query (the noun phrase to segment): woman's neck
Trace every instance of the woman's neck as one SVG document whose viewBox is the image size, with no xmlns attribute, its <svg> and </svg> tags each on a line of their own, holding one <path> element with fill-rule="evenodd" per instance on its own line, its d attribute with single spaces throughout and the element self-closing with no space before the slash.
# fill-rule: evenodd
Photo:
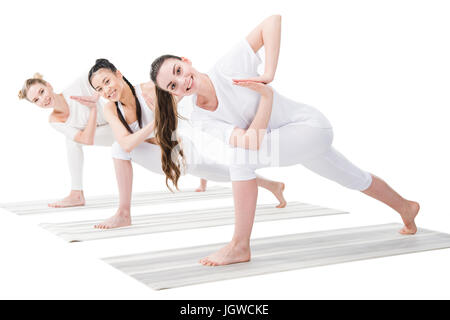
<svg viewBox="0 0 450 320">
<path fill-rule="evenodd" d="M 136 106 L 135 102 L 135 98 L 131 89 L 128 84 L 124 81 L 124 86 L 119 101 L 122 105 L 124 107 L 131 108 L 135 108 Z"/>
<path fill-rule="evenodd" d="M 69 113 L 68 103 L 67 102 L 63 94 L 55 94 L 54 97 L 55 101 L 55 105 L 53 109 L 53 110 L 55 113 L 64 114 Z"/>
<path fill-rule="evenodd" d="M 200 83 L 198 87 L 197 94 L 197 105 L 202 108 L 212 111 L 216 109 L 218 104 L 216 92 L 213 84 L 211 80 L 207 74 L 201 74 Z"/>
<path fill-rule="evenodd" d="M 216 95 L 215 92 L 214 86 L 212 82 L 207 74 L 200 74 L 200 81 L 197 92 L 197 96 L 208 99 L 208 100 L 212 98 Z"/>
</svg>

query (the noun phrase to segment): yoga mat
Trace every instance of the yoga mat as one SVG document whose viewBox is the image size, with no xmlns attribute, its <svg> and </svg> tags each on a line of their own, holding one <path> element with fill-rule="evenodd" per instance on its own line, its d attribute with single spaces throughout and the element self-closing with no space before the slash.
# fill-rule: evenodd
<svg viewBox="0 0 450 320">
<path fill-rule="evenodd" d="M 215 267 L 210 267 L 199 265 L 198 260 L 216 251 L 226 244 L 218 244 L 194 247 L 108 258 L 102 260 L 156 290 L 172 288 L 209 282 L 305 268 L 389 256 L 446 248 L 450 248 L 450 235 L 420 228 L 416 235 L 402 235 L 397 232 L 403 226 L 399 224 L 379 225 L 296 234 L 251 240 L 252 258 L 251 262 Z"/>
<path fill-rule="evenodd" d="M 234 207 L 230 207 L 226 207 L 206 209 L 153 214 L 132 217 L 132 226 L 113 229 L 97 229 L 93 227 L 104 220 L 97 220 L 61 223 L 44 223 L 39 225 L 69 242 L 74 242 L 121 237 L 189 229 L 209 227 L 234 224 Z M 274 204 L 257 206 L 255 221 L 257 222 L 320 216 L 327 215 L 343 214 L 348 212 L 297 202 L 288 203 L 286 208 L 276 208 Z"/>
<path fill-rule="evenodd" d="M 168 190 L 164 191 L 160 191 L 136 193 L 133 194 L 132 202 L 132 206 L 140 206 L 144 205 L 166 203 L 189 200 L 191 201 L 216 199 L 232 197 L 232 192 L 230 188 L 216 186 L 212 187 L 209 187 L 206 192 L 195 192 L 195 189 L 190 189 L 179 191 L 172 193 Z M 48 203 L 54 202 L 58 200 L 45 200 L 22 202 L 0 204 L 0 208 L 10 211 L 19 215 L 25 215 L 43 213 L 58 212 L 70 210 L 82 210 L 104 208 L 112 208 L 118 205 L 118 195 L 106 195 L 104 196 L 100 196 L 88 198 L 87 197 L 85 206 L 72 207 L 66 208 L 52 208 L 48 207 Z"/>
</svg>

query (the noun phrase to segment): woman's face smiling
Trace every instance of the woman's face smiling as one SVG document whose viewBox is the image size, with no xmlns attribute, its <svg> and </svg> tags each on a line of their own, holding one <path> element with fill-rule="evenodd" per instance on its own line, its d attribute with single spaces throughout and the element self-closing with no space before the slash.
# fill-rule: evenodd
<svg viewBox="0 0 450 320">
<path fill-rule="evenodd" d="M 120 99 L 123 88 L 122 76 L 119 71 L 113 72 L 111 70 L 103 68 L 94 73 L 91 79 L 92 85 L 97 92 L 104 98 L 111 101 L 119 101 Z"/>
<path fill-rule="evenodd" d="M 184 58 L 181 60 L 170 58 L 165 61 L 161 66 L 156 80 L 158 87 L 180 97 L 192 95 L 192 94 L 196 93 L 198 77 L 198 72 L 192 67 L 192 63 L 188 59 Z"/>
<path fill-rule="evenodd" d="M 27 99 L 31 102 L 42 108 L 50 108 L 54 107 L 55 99 L 53 89 L 49 83 L 45 85 L 40 83 L 36 83 L 30 87 L 27 93 Z"/>
</svg>

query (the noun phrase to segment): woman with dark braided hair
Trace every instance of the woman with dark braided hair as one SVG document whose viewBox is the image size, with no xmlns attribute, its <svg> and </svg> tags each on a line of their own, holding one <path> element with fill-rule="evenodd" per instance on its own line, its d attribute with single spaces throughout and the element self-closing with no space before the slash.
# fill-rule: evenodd
<svg viewBox="0 0 450 320">
<path fill-rule="evenodd" d="M 131 207 L 132 179 L 133 173 L 131 161 L 135 162 L 153 172 L 166 176 L 166 184 L 169 188 L 169 179 L 177 189 L 180 176 L 184 174 L 190 174 L 201 178 L 206 186 L 206 179 L 221 182 L 230 181 L 229 168 L 204 157 L 199 153 L 189 137 L 185 136 L 168 139 L 163 139 L 173 128 L 178 126 L 178 114 L 175 101 L 171 110 L 159 110 L 154 107 L 157 100 L 163 98 L 155 94 L 155 87 L 152 82 L 144 83 L 134 87 L 120 72 L 112 63 L 105 59 L 98 59 L 90 71 L 88 79 L 93 88 L 104 98 L 110 101 L 104 107 L 105 117 L 112 129 L 116 141 L 112 147 L 112 151 L 118 184 L 120 204 L 116 214 L 104 222 L 95 227 L 100 228 L 113 228 L 131 225 Z M 272 192 L 280 201 L 279 208 L 286 205 L 283 195 L 284 184 L 258 177 L 258 184 Z M 97 97 L 73 97 L 83 104 L 90 105 L 96 103 Z M 161 121 L 162 117 L 167 117 L 169 112 L 173 117 L 173 123 Z"/>
<path fill-rule="evenodd" d="M 66 207 L 81 206 L 85 205 L 85 199 L 83 191 L 83 165 L 84 159 L 83 146 L 89 145 L 102 146 L 111 146 L 114 140 L 111 130 L 103 115 L 103 107 L 104 101 L 97 101 L 87 106 L 83 105 L 72 99 L 72 96 L 96 94 L 88 83 L 86 75 L 83 75 L 77 79 L 61 93 L 54 92 L 52 85 L 39 74 L 35 74 L 32 78 L 26 80 L 19 94 L 19 99 L 25 99 L 43 109 L 53 109 L 49 117 L 49 124 L 56 130 L 66 136 L 67 157 L 71 179 L 71 190 L 68 196 L 61 200 L 53 203 L 48 203 L 49 207 L 60 208 Z"/>
</svg>

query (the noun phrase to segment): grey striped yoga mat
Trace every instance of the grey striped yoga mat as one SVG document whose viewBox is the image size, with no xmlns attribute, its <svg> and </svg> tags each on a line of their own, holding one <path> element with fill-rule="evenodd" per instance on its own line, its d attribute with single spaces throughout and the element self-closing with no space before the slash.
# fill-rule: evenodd
<svg viewBox="0 0 450 320">
<path fill-rule="evenodd" d="M 140 206 L 144 205 L 166 203 L 179 201 L 192 200 L 190 201 L 216 199 L 232 197 L 232 192 L 230 188 L 216 186 L 208 188 L 207 192 L 197 192 L 193 189 L 189 189 L 172 193 L 168 190 L 164 191 L 160 191 L 137 193 L 133 193 L 132 206 Z M 56 212 L 71 210 L 80 210 L 117 207 L 118 203 L 118 196 L 114 195 L 106 195 L 104 196 L 99 196 L 86 199 L 86 205 L 82 206 L 66 208 L 49 208 L 47 204 L 55 201 L 53 200 L 45 200 L 22 202 L 0 204 L 0 208 L 10 211 L 19 215 L 23 215 Z"/>
<path fill-rule="evenodd" d="M 378 225 L 289 235 L 252 240 L 252 258 L 251 262 L 217 267 L 207 267 L 199 264 L 198 260 L 220 249 L 225 244 L 218 244 L 156 252 L 152 252 L 104 259 L 109 264 L 156 290 L 171 288 L 202 283 L 270 273 L 345 262 L 431 250 L 450 248 L 450 235 L 420 228 L 415 236 L 404 236 L 397 232 L 403 226 L 399 224 Z"/>
<path fill-rule="evenodd" d="M 146 215 L 133 217 L 133 226 L 106 230 L 95 229 L 93 226 L 101 221 L 97 220 L 62 223 L 46 223 L 40 224 L 40 226 L 70 242 L 94 240 L 154 233 L 226 225 L 234 223 L 234 207 L 227 207 L 164 213 Z M 328 215 L 344 214 L 348 212 L 297 202 L 288 203 L 287 207 L 281 209 L 275 207 L 275 204 L 257 206 L 255 222 L 290 219 Z"/>
</svg>

